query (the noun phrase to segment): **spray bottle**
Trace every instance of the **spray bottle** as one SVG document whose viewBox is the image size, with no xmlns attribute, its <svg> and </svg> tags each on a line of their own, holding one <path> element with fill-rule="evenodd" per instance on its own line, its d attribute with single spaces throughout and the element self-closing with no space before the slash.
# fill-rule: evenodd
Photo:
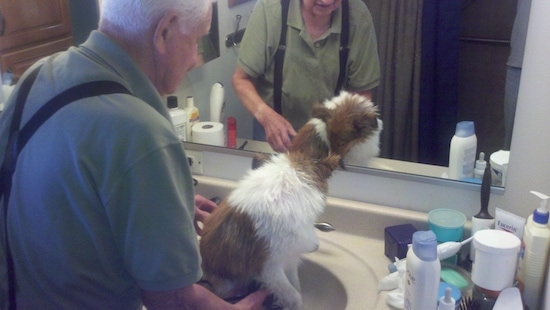
<svg viewBox="0 0 550 310">
<path fill-rule="evenodd" d="M 518 274 L 518 278 L 524 285 L 523 298 L 526 305 L 531 309 L 539 309 L 540 297 L 547 264 L 550 245 L 550 228 L 548 227 L 549 215 L 547 204 L 549 197 L 536 191 L 529 192 L 537 196 L 540 200 L 540 205 L 528 218 L 524 228 L 523 243 L 524 248 L 523 255 L 520 259 Z"/>
</svg>

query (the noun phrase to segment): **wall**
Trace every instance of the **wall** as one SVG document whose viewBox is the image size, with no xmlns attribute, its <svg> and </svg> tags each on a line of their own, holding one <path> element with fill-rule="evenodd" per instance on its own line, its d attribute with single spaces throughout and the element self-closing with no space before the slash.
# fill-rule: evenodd
<svg viewBox="0 0 550 310">
<path fill-rule="evenodd" d="M 231 78 L 235 69 L 238 52 L 238 47 L 233 47 L 227 48 L 225 45 L 225 36 L 235 30 L 236 22 L 235 23 L 237 13 L 242 16 L 240 28 L 244 27 L 247 23 L 251 12 L 255 4 L 255 1 L 250 1 L 228 8 L 227 0 L 218 0 L 218 12 L 220 39 L 220 57 L 209 62 L 200 67 L 189 72 L 180 88 L 175 94 L 179 97 L 180 106 L 184 104 L 186 96 L 194 96 L 194 100 L 201 113 L 201 121 L 208 121 L 210 112 L 209 105 L 210 88 L 214 83 L 219 82 L 225 86 L 226 94 L 226 116 L 233 116 L 237 118 L 237 128 L 239 137 L 250 138 L 252 130 L 252 116 L 241 105 L 232 89 Z"/>
</svg>

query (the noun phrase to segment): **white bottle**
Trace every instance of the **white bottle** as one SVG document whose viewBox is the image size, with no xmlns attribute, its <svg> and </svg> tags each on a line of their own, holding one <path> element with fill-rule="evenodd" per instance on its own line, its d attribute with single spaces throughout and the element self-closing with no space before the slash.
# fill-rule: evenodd
<svg viewBox="0 0 550 310">
<path fill-rule="evenodd" d="M 480 151 L 478 160 L 475 162 L 474 177 L 475 178 L 481 180 L 483 177 L 487 163 L 485 160 L 485 153 Z"/>
<path fill-rule="evenodd" d="M 210 94 L 210 121 L 214 122 L 218 122 L 224 124 L 225 122 L 225 99 L 224 88 L 221 83 L 218 82 L 213 84 Z"/>
<path fill-rule="evenodd" d="M 436 310 L 438 303 L 438 295 L 440 279 L 441 265 L 438 258 L 437 241 L 434 231 L 418 231 L 413 234 L 412 240 L 412 244 L 407 253 L 407 261 L 406 266 L 407 268 L 405 280 L 405 309 L 410 310 Z"/>
<path fill-rule="evenodd" d="M 540 198 L 540 206 L 528 218 L 524 229 L 523 242 L 524 246 L 523 257 L 520 257 L 518 273 L 518 279 L 524 284 L 523 297 L 525 304 L 531 309 L 539 309 L 540 300 L 548 259 L 550 244 L 550 229 L 548 225 L 549 215 L 547 204 L 549 197 L 536 191 L 531 191 L 531 193 Z"/>
<path fill-rule="evenodd" d="M 186 111 L 178 107 L 178 100 L 176 96 L 167 96 L 167 103 L 174 128 L 177 135 L 179 139 L 183 141 L 187 141 L 187 123 L 188 119 Z"/>
<path fill-rule="evenodd" d="M 474 175 L 474 166 L 476 159 L 475 159 L 477 147 L 477 138 L 475 134 L 474 121 L 464 121 L 457 123 L 455 133 L 455 134 L 451 140 L 449 158 L 449 178 L 459 180 L 467 178 L 472 178 Z"/>
<path fill-rule="evenodd" d="M 200 121 L 200 114 L 198 109 L 194 104 L 194 99 L 191 95 L 186 98 L 186 106 L 184 110 L 186 111 L 188 119 L 187 124 L 187 140 L 185 141 L 192 141 L 192 126 Z"/>
</svg>

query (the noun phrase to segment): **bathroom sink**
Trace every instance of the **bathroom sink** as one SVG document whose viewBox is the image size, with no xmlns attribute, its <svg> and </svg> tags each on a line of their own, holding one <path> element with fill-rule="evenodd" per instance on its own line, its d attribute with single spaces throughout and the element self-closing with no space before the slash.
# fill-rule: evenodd
<svg viewBox="0 0 550 310">
<path fill-rule="evenodd" d="M 305 310 L 312 310 L 365 309 L 386 309 L 375 305 L 384 305 L 384 300 L 380 301 L 380 296 L 377 292 L 378 277 L 366 259 L 358 256 L 348 247 L 345 238 L 350 243 L 354 242 L 341 233 L 335 232 L 326 233 L 318 232 L 320 246 L 318 250 L 303 256 L 303 263 L 300 267 L 299 274 Z"/>
<path fill-rule="evenodd" d="M 427 213 L 405 210 L 331 197 L 327 197 L 327 205 L 323 213 L 320 217 L 319 222 L 328 222 L 336 229 L 331 232 L 316 231 L 319 241 L 319 247 L 316 251 L 303 255 L 303 263 L 299 270 L 299 274 L 305 310 L 385 310 L 392 309 L 386 303 L 386 292 L 378 292 L 378 282 L 388 274 L 388 265 L 391 261 L 384 255 L 384 227 L 408 223 L 412 224 L 419 230 L 427 230 Z M 208 197 L 226 197 L 236 186 L 238 182 L 205 176 L 195 175 L 198 184 L 195 188 L 196 193 Z"/>
<path fill-rule="evenodd" d="M 329 270 L 323 266 L 308 259 L 305 259 L 299 270 L 299 276 L 301 284 L 303 301 L 305 309 L 345 309 L 347 304 L 347 296 L 345 288 L 342 282 Z"/>
</svg>

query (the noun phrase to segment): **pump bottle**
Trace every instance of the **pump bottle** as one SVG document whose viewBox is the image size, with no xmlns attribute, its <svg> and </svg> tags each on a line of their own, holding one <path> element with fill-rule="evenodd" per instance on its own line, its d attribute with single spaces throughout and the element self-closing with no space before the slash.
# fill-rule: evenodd
<svg viewBox="0 0 550 310">
<path fill-rule="evenodd" d="M 455 133 L 451 140 L 449 158 L 449 177 L 452 179 L 460 180 L 474 177 L 474 167 L 476 159 L 475 159 L 477 148 L 477 138 L 475 134 L 474 121 L 462 121 L 457 123 Z"/>
<path fill-rule="evenodd" d="M 542 290 L 544 277 L 546 273 L 546 269 L 550 244 L 550 228 L 548 227 L 549 215 L 547 204 L 549 197 L 536 191 L 531 191 L 531 193 L 537 196 L 540 200 L 540 206 L 528 218 L 524 230 L 523 240 L 524 247 L 523 256 L 520 260 L 518 272 L 519 281 L 524 284 L 523 298 L 526 305 L 531 309 L 539 309 L 540 298 Z"/>
<path fill-rule="evenodd" d="M 405 288 L 405 309 L 410 310 L 436 310 L 437 306 L 440 278 L 441 264 L 438 258 L 437 240 L 434 231 L 418 231 L 413 233 L 412 244 L 407 253 Z"/>
</svg>

